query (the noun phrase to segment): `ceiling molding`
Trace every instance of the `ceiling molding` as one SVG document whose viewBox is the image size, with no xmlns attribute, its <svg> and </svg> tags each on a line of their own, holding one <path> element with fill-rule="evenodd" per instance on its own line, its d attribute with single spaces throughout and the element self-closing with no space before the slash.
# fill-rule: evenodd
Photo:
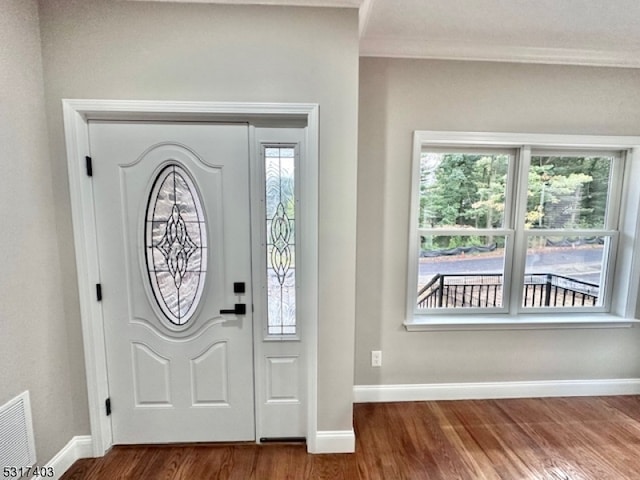
<svg viewBox="0 0 640 480">
<path fill-rule="evenodd" d="M 170 3 L 199 3 L 216 4 L 239 5 L 264 5 L 287 6 L 310 7 L 322 7 L 345 8 L 359 8 L 364 0 L 124 0 L 127 1 L 150 1 Z"/>
<path fill-rule="evenodd" d="M 364 36 L 360 42 L 360 57 L 369 57 L 414 58 L 453 60 L 506 62 L 544 64 L 557 64 L 604 67 L 640 68 L 640 50 L 628 51 L 601 50 L 504 46 L 473 44 L 440 43 L 414 39 L 405 39 L 385 37 L 372 37 Z"/>
<path fill-rule="evenodd" d="M 367 26 L 371 17 L 371 13 L 375 0 L 363 0 L 359 12 L 359 35 L 362 39 L 367 28 Z"/>
</svg>

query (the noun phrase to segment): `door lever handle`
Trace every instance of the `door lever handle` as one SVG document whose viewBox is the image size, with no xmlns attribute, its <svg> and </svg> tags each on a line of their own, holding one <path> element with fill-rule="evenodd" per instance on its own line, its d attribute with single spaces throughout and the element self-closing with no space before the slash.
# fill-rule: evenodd
<svg viewBox="0 0 640 480">
<path fill-rule="evenodd" d="M 246 304 L 242 303 L 237 303 L 239 304 L 235 304 L 234 309 L 226 309 L 220 310 L 220 314 L 226 314 L 245 315 L 246 313 Z"/>
</svg>

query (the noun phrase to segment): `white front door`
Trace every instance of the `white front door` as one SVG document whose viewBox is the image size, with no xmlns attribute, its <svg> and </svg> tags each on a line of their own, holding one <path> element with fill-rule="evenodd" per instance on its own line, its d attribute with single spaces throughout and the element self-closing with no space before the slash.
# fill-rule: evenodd
<svg viewBox="0 0 640 480">
<path fill-rule="evenodd" d="M 248 126 L 237 124 L 90 121 L 89 128 L 99 260 L 114 444 L 254 440 L 254 418 L 251 265 Z"/>
</svg>

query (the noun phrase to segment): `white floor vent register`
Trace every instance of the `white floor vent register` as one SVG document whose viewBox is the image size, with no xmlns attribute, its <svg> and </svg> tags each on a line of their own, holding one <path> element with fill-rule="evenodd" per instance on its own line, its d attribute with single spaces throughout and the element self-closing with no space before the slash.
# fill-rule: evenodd
<svg viewBox="0 0 640 480">
<path fill-rule="evenodd" d="M 36 463 L 36 458 L 32 419 L 29 392 L 26 391 L 21 394 L 0 407 L 0 466 L 30 467 Z"/>
</svg>

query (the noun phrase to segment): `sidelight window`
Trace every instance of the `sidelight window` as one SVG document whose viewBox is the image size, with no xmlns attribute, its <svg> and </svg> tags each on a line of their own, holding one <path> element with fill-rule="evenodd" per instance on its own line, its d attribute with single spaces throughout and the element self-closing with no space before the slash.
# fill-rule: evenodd
<svg viewBox="0 0 640 480">
<path fill-rule="evenodd" d="M 296 249 L 295 245 L 296 221 L 295 172 L 296 148 L 289 146 L 264 146 L 265 190 L 267 287 L 268 335 L 296 335 Z"/>
</svg>

